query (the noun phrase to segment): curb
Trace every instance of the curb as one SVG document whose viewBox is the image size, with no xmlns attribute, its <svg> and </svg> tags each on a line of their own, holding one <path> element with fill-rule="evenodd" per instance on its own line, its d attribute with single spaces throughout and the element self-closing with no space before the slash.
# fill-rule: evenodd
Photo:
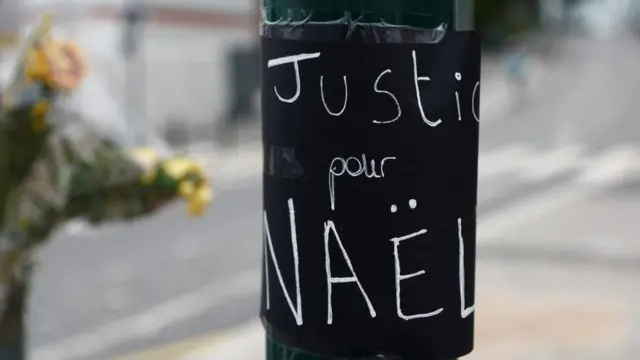
<svg viewBox="0 0 640 360">
<path fill-rule="evenodd" d="M 476 331 L 478 342 L 469 358 L 476 360 L 489 360 L 499 358 L 521 357 L 539 351 L 549 354 L 549 359 L 559 359 L 558 355 L 566 351 L 594 351 L 600 348 L 607 349 L 619 346 L 627 329 L 624 319 L 628 310 L 622 302 L 601 297 L 586 299 L 578 293 L 570 291 L 552 295 L 544 294 L 531 298 L 529 293 L 514 289 L 504 289 L 478 296 L 478 307 L 482 310 L 476 315 L 479 327 Z M 202 341 L 187 351 L 167 357 L 157 357 L 163 353 L 161 349 L 131 357 L 118 358 L 114 360 L 248 360 L 265 359 L 265 335 L 260 321 L 255 320 L 242 326 L 212 336 L 209 343 Z M 577 333 L 581 336 L 572 336 Z"/>
<path fill-rule="evenodd" d="M 253 360 L 263 358 L 265 353 L 265 333 L 261 322 L 256 320 L 216 337 L 215 341 L 180 358 L 179 360 L 216 360 L 220 359 L 231 360 Z"/>
<path fill-rule="evenodd" d="M 221 359 L 228 360 L 253 360 L 263 358 L 265 350 L 265 337 L 261 321 L 255 320 L 248 323 L 232 328 L 218 332 L 211 333 L 204 336 L 154 348 L 130 355 L 115 358 L 111 360 L 217 360 Z"/>
</svg>

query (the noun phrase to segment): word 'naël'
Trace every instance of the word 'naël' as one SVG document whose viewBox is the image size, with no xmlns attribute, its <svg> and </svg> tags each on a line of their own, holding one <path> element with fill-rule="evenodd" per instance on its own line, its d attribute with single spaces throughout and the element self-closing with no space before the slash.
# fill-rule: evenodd
<svg viewBox="0 0 640 360">
<path fill-rule="evenodd" d="M 367 308 L 371 317 L 375 318 L 377 314 L 375 307 L 362 284 L 358 278 L 357 273 L 343 244 L 335 224 L 332 220 L 327 220 L 324 224 L 324 248 L 327 295 L 327 324 L 333 324 L 333 306 L 332 289 L 334 284 L 352 283 L 357 286 L 362 296 L 364 304 Z M 300 280 L 300 266 L 294 201 L 290 197 L 288 201 L 291 244 L 293 255 L 293 269 L 295 281 L 295 303 L 288 291 L 276 255 L 269 227 L 267 212 L 263 213 L 264 239 L 264 271 L 266 283 L 266 309 L 270 310 L 270 302 L 269 283 L 270 279 L 268 266 L 270 258 L 274 266 L 279 283 L 285 298 L 298 326 L 303 325 L 303 303 Z M 417 314 L 406 314 L 402 309 L 402 301 L 401 282 L 408 279 L 423 275 L 427 272 L 423 270 L 407 274 L 402 272 L 401 261 L 399 249 L 402 242 L 424 236 L 428 236 L 428 229 L 422 229 L 412 233 L 388 239 L 392 244 L 393 251 L 389 253 L 394 259 L 396 311 L 398 317 L 406 321 L 436 316 L 444 311 L 444 307 Z M 464 244 L 462 230 L 462 219 L 458 218 L 457 223 L 459 247 L 458 248 L 459 272 L 460 318 L 467 318 L 474 310 L 474 305 L 466 307 L 465 296 Z M 332 275 L 331 259 L 329 253 L 329 243 L 331 238 L 335 239 L 345 262 L 351 274 L 347 277 L 336 277 Z M 414 200 L 410 200 L 410 205 L 413 209 L 418 203 Z M 395 205 L 391 209 L 392 213 L 396 211 Z"/>
</svg>

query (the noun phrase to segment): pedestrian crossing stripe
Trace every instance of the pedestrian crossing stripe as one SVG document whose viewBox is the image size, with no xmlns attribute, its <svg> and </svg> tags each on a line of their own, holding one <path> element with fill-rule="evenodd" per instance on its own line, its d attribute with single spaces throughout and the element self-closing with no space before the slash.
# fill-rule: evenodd
<svg viewBox="0 0 640 360">
<path fill-rule="evenodd" d="M 480 182 L 507 177 L 523 182 L 542 182 L 564 174 L 574 174 L 585 183 L 595 183 L 602 181 L 635 179 L 640 171 L 640 146 L 632 144 L 623 144 L 615 145 L 597 152 L 589 152 L 587 147 L 576 144 L 570 144 L 544 149 L 536 148 L 533 144 L 521 143 L 512 144 L 480 152 L 478 168 L 478 177 Z M 242 150 L 229 153 L 216 152 L 211 148 L 200 147 L 190 153 L 208 169 L 213 180 L 219 184 L 245 177 L 258 176 L 262 170 L 262 145 L 253 143 Z"/>
<path fill-rule="evenodd" d="M 483 179 L 502 176 L 515 176 L 519 181 L 530 182 L 541 182 L 569 172 L 579 171 L 584 168 L 589 166 L 590 158 L 586 153 L 585 149 L 576 145 L 568 145 L 554 148 L 547 150 L 542 150 L 520 145 L 504 150 L 497 150 L 495 154 L 490 153 L 486 155 L 481 154 L 479 160 L 479 178 L 482 182 Z"/>
<path fill-rule="evenodd" d="M 596 184 L 601 183 L 613 183 L 618 182 L 640 180 L 640 148 L 630 145 L 621 145 L 610 149 L 590 161 L 590 165 L 582 173 L 579 180 L 586 183 Z"/>
<path fill-rule="evenodd" d="M 482 184 L 493 183 L 501 184 L 501 186 L 491 186 L 492 191 L 505 192 L 520 184 L 543 182 L 564 175 L 572 175 L 571 179 L 577 184 L 589 186 L 610 186 L 627 181 L 640 181 L 640 147 L 632 144 L 619 144 L 595 153 L 588 153 L 585 147 L 574 144 L 565 145 L 548 149 L 540 149 L 524 143 L 517 143 L 485 151 L 480 152 L 478 174 L 481 192 L 483 188 Z M 236 183 L 248 179 L 254 179 L 262 173 L 262 147 L 260 143 L 246 145 L 241 149 L 223 152 L 215 151 L 212 147 L 203 145 L 193 148 L 188 154 L 205 166 L 217 190 L 232 190 Z M 76 222 L 70 222 L 65 227 L 64 233 L 73 236 L 86 234 L 89 229 L 87 224 Z M 492 196 L 481 198 L 481 202 L 501 194 L 484 194 Z"/>
</svg>

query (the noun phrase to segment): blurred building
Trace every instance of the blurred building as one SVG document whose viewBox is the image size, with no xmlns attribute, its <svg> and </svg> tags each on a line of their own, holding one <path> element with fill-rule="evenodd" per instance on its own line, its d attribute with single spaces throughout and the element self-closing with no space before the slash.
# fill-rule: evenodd
<svg viewBox="0 0 640 360">
<path fill-rule="evenodd" d="M 25 0 L 31 20 L 44 10 L 53 10 L 58 14 L 57 31 L 77 40 L 86 52 L 91 68 L 91 83 L 83 93 L 81 106 L 105 122 L 138 122 L 141 127 L 162 129 L 172 120 L 188 125 L 192 133 L 206 133 L 226 111 L 225 106 L 229 99 L 227 74 L 230 70 L 227 55 L 233 48 L 253 45 L 257 37 L 257 0 Z"/>
<path fill-rule="evenodd" d="M 15 42 L 17 36 L 22 22 L 21 0 L 0 0 L 0 49 Z"/>
</svg>

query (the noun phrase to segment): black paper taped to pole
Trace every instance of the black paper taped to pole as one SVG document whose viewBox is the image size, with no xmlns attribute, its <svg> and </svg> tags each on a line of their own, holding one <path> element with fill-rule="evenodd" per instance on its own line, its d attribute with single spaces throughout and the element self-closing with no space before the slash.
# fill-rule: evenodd
<svg viewBox="0 0 640 360">
<path fill-rule="evenodd" d="M 282 344 L 319 355 L 352 358 L 378 354 L 396 355 L 408 360 L 449 359 L 465 355 L 473 349 L 474 288 L 480 83 L 480 43 L 476 33 L 449 31 L 438 44 L 351 44 L 262 38 L 262 76 L 263 140 L 265 145 L 263 275 L 261 316 L 270 337 Z"/>
</svg>

